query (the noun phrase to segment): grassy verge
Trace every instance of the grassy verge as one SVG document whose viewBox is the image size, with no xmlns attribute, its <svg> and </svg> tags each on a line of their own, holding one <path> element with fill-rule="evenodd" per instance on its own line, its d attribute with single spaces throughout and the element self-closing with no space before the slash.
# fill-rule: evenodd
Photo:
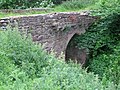
<svg viewBox="0 0 120 90">
<path fill-rule="evenodd" d="M 80 12 L 82 10 L 89 10 L 94 7 L 96 7 L 95 2 L 96 4 L 96 0 L 89 0 L 91 1 L 87 0 L 74 0 L 76 1 L 70 0 L 72 1 L 67 1 L 62 3 L 62 4 L 57 6 L 54 8 L 53 9 L 55 10 L 51 11 L 46 11 L 48 12 L 44 11 L 34 11 L 23 13 L 6 13 L 0 12 L 0 18 L 2 18 L 12 16 L 26 15 L 41 14 L 53 13 L 58 12 Z"/>
<path fill-rule="evenodd" d="M 40 14 L 45 14 L 53 12 L 51 11 L 46 12 L 44 11 L 30 11 L 32 12 L 20 13 L 11 13 L 13 12 L 9 13 L 0 12 L 0 18 L 3 18 L 13 16 L 20 16 L 25 15 L 25 16 L 29 15 Z"/>
</svg>

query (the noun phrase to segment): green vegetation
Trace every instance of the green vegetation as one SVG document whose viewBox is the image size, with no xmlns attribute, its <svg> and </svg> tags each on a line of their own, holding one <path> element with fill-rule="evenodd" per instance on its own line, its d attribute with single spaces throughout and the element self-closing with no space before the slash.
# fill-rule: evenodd
<svg viewBox="0 0 120 90">
<path fill-rule="evenodd" d="M 27 2 L 31 0 L 26 0 L 26 3 L 21 0 L 18 4 L 22 3 L 20 7 L 16 4 L 18 0 L 1 0 L 0 3 L 0 7 L 4 8 L 27 8 L 31 6 L 32 8 L 35 4 L 38 8 L 41 3 L 43 3 L 41 7 L 49 7 L 49 4 L 52 5 L 51 3 L 57 5 L 54 12 L 65 11 L 78 11 L 82 9 L 90 9 L 95 10 L 95 12 L 91 14 L 102 17 L 99 21 L 94 24 L 87 30 L 85 34 L 75 37 L 73 42 L 71 43 L 76 43 L 77 47 L 87 50 L 89 55 L 89 60 L 88 65 L 85 66 L 89 69 L 83 69 L 78 65 L 71 62 L 67 64 L 62 60 L 59 60 L 55 58 L 54 54 L 48 54 L 41 48 L 43 47 L 32 42 L 30 35 L 29 34 L 27 39 L 26 36 L 20 34 L 17 29 L 11 28 L 9 28 L 5 31 L 0 31 L 0 90 L 120 90 L 120 34 L 120 4 L 119 0 L 98 0 L 100 1 L 92 0 L 49 0 L 45 2 L 45 0 L 34 0 L 29 3 Z M 4 13 L 0 13 L 0 17 L 2 17 L 20 15 L 20 14 L 9 13 L 5 15 Z M 45 12 L 32 12 L 28 13 L 25 13 L 25 15 L 34 14 L 47 13 Z M 36 5 L 36 1 L 39 1 L 39 5 L 38 2 Z M 61 3 L 63 2 L 61 1 L 67 1 L 65 2 Z"/>
<path fill-rule="evenodd" d="M 120 2 L 117 0 L 112 0 L 113 3 L 110 2 L 112 1 L 106 0 L 102 0 L 97 4 L 99 5 L 98 8 L 99 11 L 98 11 L 95 13 L 92 14 L 95 15 L 101 16 L 101 19 L 89 28 L 86 33 L 82 35 L 75 38 L 73 43 L 76 43 L 79 48 L 85 49 L 87 50 L 89 54 L 89 58 L 88 69 L 90 72 L 94 72 L 94 73 L 99 75 L 99 78 L 105 79 L 106 78 L 108 80 L 113 81 L 116 85 L 120 84 L 120 64 L 120 29 L 120 6 L 119 8 Z"/>
<path fill-rule="evenodd" d="M 19 32 L 15 29 L 8 28 L 8 30 L 6 31 L 1 31 L 0 34 L 0 80 L 0 90 L 74 90 L 97 90 L 95 89 L 102 90 L 115 90 L 115 86 L 111 83 L 103 84 L 102 83 L 98 78 L 97 76 L 96 76 L 92 73 L 87 73 L 85 69 L 84 71 L 79 65 L 71 63 L 67 64 L 62 60 L 58 60 L 51 54 L 46 55 L 47 53 L 38 45 L 33 43 L 31 39 L 24 36 L 21 36 Z"/>
<path fill-rule="evenodd" d="M 91 63 L 90 61 L 90 67 L 89 65 L 90 71 L 95 72 L 95 74 L 98 74 L 100 78 L 106 78 L 108 80 L 112 81 L 116 84 L 119 84 L 120 82 L 120 72 L 119 74 L 120 70 L 120 44 L 119 44 L 115 46 L 114 44 L 114 49 L 113 53 L 109 54 L 102 54 L 98 55 L 92 59 Z"/>
<path fill-rule="evenodd" d="M 20 9 L 33 8 L 46 7 L 54 7 L 56 5 L 60 4 L 64 1 L 67 1 L 65 0 L 0 0 L 0 8 L 3 9 Z"/>
<path fill-rule="evenodd" d="M 31 8 L 35 7 L 33 8 L 38 7 L 48 7 L 48 4 L 51 8 L 53 3 L 52 4 L 51 0 L 0 0 L 0 8 L 3 9 L 20 9 Z"/>
<path fill-rule="evenodd" d="M 52 13 L 52 11 L 31 11 L 29 12 L 17 13 L 11 13 L 13 12 L 8 13 L 0 12 L 0 18 L 12 17 L 11 16 L 13 17 L 16 16 L 24 16 L 37 14 L 45 14 Z"/>
<path fill-rule="evenodd" d="M 60 5 L 55 8 L 55 10 L 64 11 L 75 11 L 85 9 L 87 7 L 89 7 L 95 4 L 96 2 L 96 0 L 69 0 L 65 2 L 64 2 Z"/>
<path fill-rule="evenodd" d="M 85 0 L 66 0 L 68 1 L 64 0 L 47 0 L 49 1 L 45 0 L 35 0 L 40 2 L 37 4 L 39 5 L 34 5 L 34 3 L 35 1 L 34 1 L 30 3 L 28 1 L 30 0 L 26 0 L 26 3 L 28 3 L 29 5 L 28 7 L 27 4 L 25 4 L 25 2 L 22 2 L 25 0 L 20 0 L 20 3 L 22 3 L 22 5 L 21 7 L 20 4 L 19 6 L 17 5 L 18 3 L 19 5 L 18 0 L 13 0 L 14 2 L 14 3 L 10 3 L 13 1 L 10 0 L 10 2 L 6 1 L 7 2 L 3 1 L 2 3 L 2 0 L 0 6 L 1 4 L 0 8 L 1 6 L 1 10 L 2 8 L 9 9 L 16 8 L 14 9 L 20 9 L 24 8 L 22 6 L 25 8 L 30 8 L 31 5 L 31 8 L 42 7 L 52 7 L 53 5 L 49 3 L 46 2 L 50 1 L 48 2 L 54 2 L 52 3 L 56 6 L 53 8 L 55 10 L 51 11 L 53 10 L 49 11 L 45 12 L 47 11 L 36 11 L 38 12 L 34 11 L 23 13 L 11 13 L 13 12 L 9 13 L 6 13 L 0 12 L 0 18 L 12 16 L 26 15 L 37 14 L 51 13 L 56 12 L 64 12 L 77 11 L 75 12 L 88 8 L 86 9 L 91 9 L 87 7 L 95 6 L 94 5 L 96 1 L 97 0 L 89 0 L 91 1 Z M 5 3 L 5 5 L 6 7 L 3 6 L 3 3 Z M 8 3 L 10 4 L 6 4 L 6 3 Z M 64 1 L 63 3 L 61 2 Z M 14 5 L 12 6 L 9 5 Z M 23 6 L 25 5 L 26 5 L 27 6 Z M 37 6 L 35 7 L 32 6 Z M 16 3 L 17 3 L 16 5 L 15 3 Z M 15 7 L 13 6 L 15 5 Z M 63 4 L 60 4 L 61 3 Z"/>
</svg>

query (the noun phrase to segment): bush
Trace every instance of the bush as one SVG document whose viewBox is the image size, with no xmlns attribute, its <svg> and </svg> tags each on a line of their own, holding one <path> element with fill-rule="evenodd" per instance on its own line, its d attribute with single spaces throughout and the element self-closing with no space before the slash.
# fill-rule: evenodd
<svg viewBox="0 0 120 90">
<path fill-rule="evenodd" d="M 34 44 L 30 38 L 26 38 L 25 36 L 21 36 L 19 32 L 16 30 L 10 28 L 6 31 L 1 31 L 0 34 L 0 58 L 1 56 L 0 62 L 1 60 L 0 66 L 1 64 L 0 73 L 1 77 L 0 78 L 0 89 L 5 90 L 44 90 L 48 89 L 53 90 L 59 90 L 64 89 L 73 90 L 96 90 L 94 89 L 103 90 L 115 90 L 115 86 L 111 83 L 110 82 L 106 84 L 102 85 L 102 82 L 98 79 L 97 75 L 96 77 L 93 73 L 87 73 L 85 69 L 84 71 L 79 65 L 71 63 L 67 64 L 61 60 L 56 59 L 52 54 L 46 54 L 43 50 L 39 45 Z"/>
<path fill-rule="evenodd" d="M 51 0 L 55 5 L 59 5 L 60 4 L 64 1 L 68 1 L 66 0 Z"/>
<path fill-rule="evenodd" d="M 99 42 L 99 40 L 101 44 L 97 45 L 97 44 L 94 46 L 99 46 L 97 55 L 96 56 L 95 58 L 94 56 L 92 62 L 91 60 L 90 68 L 91 70 L 89 71 L 93 71 L 98 74 L 100 74 L 98 75 L 102 78 L 103 76 L 109 80 L 114 82 L 114 83 L 118 85 L 120 82 L 120 77 L 119 79 L 120 75 L 119 73 L 120 71 L 120 65 L 119 67 L 120 61 L 120 46 L 119 48 L 120 44 L 120 26 L 118 24 L 120 21 L 120 7 L 119 9 L 120 2 L 117 0 L 111 0 L 113 1 L 105 0 L 101 0 L 99 3 L 100 7 L 99 7 L 101 11 L 100 15 L 103 16 L 101 17 L 106 19 L 103 19 L 102 23 L 98 25 L 101 25 L 100 29 L 102 30 L 100 31 L 104 30 L 104 32 L 102 38 L 101 38 L 96 42 Z M 106 42 L 108 43 L 104 43 L 102 39 L 103 37 L 105 40 L 105 42 L 108 41 Z M 105 33 L 107 32 L 108 34 Z M 102 54 L 101 52 L 102 50 Z"/>
<path fill-rule="evenodd" d="M 51 0 L 0 0 L 0 8 L 3 9 L 21 9 L 32 8 L 36 8 L 39 7 L 37 8 L 42 7 L 53 7 L 53 2 L 52 4 Z"/>
<path fill-rule="evenodd" d="M 114 14 L 115 13 L 119 14 L 120 12 L 120 6 L 119 8 L 120 4 L 119 0 L 110 0 L 112 1 L 108 0 L 99 0 L 98 5 L 97 3 L 98 8 L 101 13 L 102 16 L 108 16 L 110 14 Z"/>
<path fill-rule="evenodd" d="M 90 72 L 94 72 L 100 76 L 102 79 L 105 74 L 105 77 L 109 80 L 113 81 L 115 84 L 119 84 L 120 76 L 118 73 L 120 72 L 119 66 L 119 51 L 116 52 L 116 50 L 119 50 L 120 36 L 120 26 L 118 25 L 120 21 L 120 7 L 119 9 L 120 2 L 117 0 L 112 0 L 112 4 L 110 0 L 100 0 L 100 2 L 98 4 L 98 10 L 100 10 L 93 14 L 96 15 L 100 15 L 101 17 L 101 19 L 90 27 L 85 34 L 84 34 L 80 36 L 75 38 L 73 43 L 76 43 L 78 48 L 85 49 L 88 51 L 89 55 L 89 61 L 92 63 L 89 63 L 88 68 L 90 67 Z M 118 54 L 116 54 L 117 52 Z"/>
<path fill-rule="evenodd" d="M 0 33 L 1 34 L 0 37 L 0 42 L 3 42 L 1 43 L 0 44 L 1 50 L 5 50 L 4 51 L 9 59 L 14 61 L 14 64 L 19 67 L 23 68 L 23 71 L 24 69 L 26 73 L 31 77 L 35 76 L 40 75 L 41 71 L 41 67 L 45 66 L 45 63 L 47 59 L 46 55 L 42 48 L 38 48 L 41 46 L 35 45 L 33 44 L 31 38 L 30 40 L 25 38 L 25 36 L 21 36 L 19 32 L 15 30 L 9 29 L 11 30 L 9 30 L 6 32 L 4 32 Z"/>
<path fill-rule="evenodd" d="M 92 60 L 89 68 L 91 69 L 89 70 L 94 72 L 94 73 L 99 75 L 101 79 L 102 78 L 105 77 L 106 78 L 111 81 L 112 81 L 116 84 L 119 84 L 120 82 L 120 72 L 119 74 L 120 70 L 120 64 L 119 66 L 120 62 L 120 47 L 119 44 L 116 48 L 115 46 L 115 51 L 111 54 L 105 54 L 99 55 L 96 57 L 92 59 L 94 60 Z"/>
<path fill-rule="evenodd" d="M 112 14 L 111 14 L 106 17 L 103 18 L 97 22 L 88 29 L 86 33 L 80 36 L 75 38 L 74 41 L 74 43 L 77 43 L 77 46 L 80 48 L 84 48 L 88 49 L 88 51 L 90 55 L 91 59 L 94 56 L 104 53 L 108 53 L 112 52 L 113 46 L 114 45 L 118 43 L 120 38 L 118 37 L 120 37 L 119 32 L 120 32 L 120 28 L 118 24 L 119 21 L 120 23 L 120 15 L 116 13 Z"/>
</svg>

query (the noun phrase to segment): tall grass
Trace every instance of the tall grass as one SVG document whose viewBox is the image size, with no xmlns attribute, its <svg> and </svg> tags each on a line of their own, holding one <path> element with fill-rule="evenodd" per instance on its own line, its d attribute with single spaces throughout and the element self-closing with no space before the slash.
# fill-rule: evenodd
<svg viewBox="0 0 120 90">
<path fill-rule="evenodd" d="M 72 11 L 76 10 L 74 11 L 84 9 L 93 5 L 96 3 L 96 0 L 70 0 L 65 2 L 64 2 L 60 5 L 55 8 L 57 10 L 62 11 L 66 11 L 69 10 L 67 11 L 71 10 L 69 11 L 73 10 Z"/>
</svg>

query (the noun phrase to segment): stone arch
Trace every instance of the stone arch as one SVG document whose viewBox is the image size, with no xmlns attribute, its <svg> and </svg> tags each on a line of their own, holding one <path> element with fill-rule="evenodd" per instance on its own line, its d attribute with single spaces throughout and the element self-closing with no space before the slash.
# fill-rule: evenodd
<svg viewBox="0 0 120 90">
<path fill-rule="evenodd" d="M 87 56 L 86 50 L 84 49 L 79 49 L 76 44 L 75 42 L 74 44 L 74 39 L 79 36 L 79 35 L 75 33 L 71 38 L 68 43 L 66 47 L 65 54 L 65 60 L 67 63 L 70 59 L 71 60 L 76 63 L 83 65 L 85 65 Z"/>
<path fill-rule="evenodd" d="M 65 60 L 65 54 L 66 50 L 68 47 L 69 42 L 70 42 L 72 37 L 74 37 L 74 35 L 79 34 L 79 35 L 86 32 L 86 30 L 91 24 L 99 19 L 100 18 L 95 16 L 91 16 L 86 12 L 69 12 L 65 13 L 61 13 L 43 14 L 38 15 L 22 16 L 12 17 L 0 19 L 0 28 L 5 29 L 6 29 L 7 25 L 10 24 L 12 28 L 13 27 L 17 25 L 15 24 L 18 23 L 18 27 L 19 31 L 20 31 L 24 34 L 26 34 L 31 33 L 33 41 L 40 44 L 44 45 L 44 49 L 48 52 L 54 51 L 55 55 L 59 57 L 61 54 L 62 53 L 63 53 L 63 57 Z"/>
<path fill-rule="evenodd" d="M 60 33 L 60 31 L 55 34 L 54 42 L 55 40 L 54 44 L 54 48 L 53 49 L 56 55 L 56 56 L 60 56 L 60 58 L 62 53 L 62 58 L 66 59 L 65 58 L 65 55 L 66 49 L 71 39 L 76 35 L 80 35 L 84 33 L 85 33 L 85 28 L 79 28 L 77 25 L 76 27 L 72 28 L 74 27 L 68 29 L 68 31 L 67 32 L 61 31 Z"/>
</svg>

